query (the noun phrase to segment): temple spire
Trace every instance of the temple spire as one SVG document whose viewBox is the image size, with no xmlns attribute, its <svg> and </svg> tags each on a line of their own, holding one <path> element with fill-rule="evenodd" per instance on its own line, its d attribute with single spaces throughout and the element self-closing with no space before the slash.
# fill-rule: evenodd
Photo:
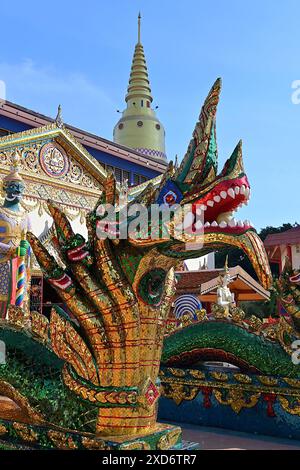
<svg viewBox="0 0 300 470">
<path fill-rule="evenodd" d="M 141 14 L 139 11 L 138 20 L 138 44 L 142 43 L 141 42 Z"/>
<path fill-rule="evenodd" d="M 140 100 L 147 100 L 151 103 L 153 99 L 151 92 L 150 84 L 147 67 L 143 46 L 141 42 L 141 33 L 140 29 L 141 21 L 141 16 L 139 12 L 138 19 L 138 41 L 135 47 L 131 68 L 127 93 L 125 100 L 128 106 L 136 106 L 139 101 L 140 104 Z"/>
<path fill-rule="evenodd" d="M 138 41 L 135 46 L 131 67 L 129 81 L 125 98 L 126 108 L 122 113 L 121 117 L 114 128 L 114 142 L 128 147 L 133 148 L 146 155 L 165 160 L 165 132 L 163 126 L 156 116 L 156 111 L 150 106 L 153 101 L 144 50 L 141 40 L 141 15 L 139 12 L 138 17 Z"/>
</svg>

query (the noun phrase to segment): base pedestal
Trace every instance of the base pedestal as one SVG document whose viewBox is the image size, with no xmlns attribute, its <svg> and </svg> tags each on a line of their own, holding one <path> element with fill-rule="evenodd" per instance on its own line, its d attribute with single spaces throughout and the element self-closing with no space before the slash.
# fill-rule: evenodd
<svg viewBox="0 0 300 470">
<path fill-rule="evenodd" d="M 111 450 L 157 450 L 178 449 L 182 449 L 182 432 L 180 427 L 166 424 L 157 423 L 156 428 L 146 433 L 142 433 L 138 435 L 128 437 L 107 437 L 103 438 Z M 100 435 L 98 439 L 102 439 Z"/>
<path fill-rule="evenodd" d="M 28 448 L 60 449 L 63 450 L 81 450 L 85 449 L 94 450 L 155 450 L 182 449 L 195 448 L 192 443 L 182 443 L 182 432 L 180 427 L 172 425 L 157 423 L 155 427 L 149 431 L 133 436 L 111 437 L 78 432 L 50 425 L 38 425 L 9 421 L 4 419 L 0 419 L 0 439 L 9 445 L 24 446 Z"/>
</svg>

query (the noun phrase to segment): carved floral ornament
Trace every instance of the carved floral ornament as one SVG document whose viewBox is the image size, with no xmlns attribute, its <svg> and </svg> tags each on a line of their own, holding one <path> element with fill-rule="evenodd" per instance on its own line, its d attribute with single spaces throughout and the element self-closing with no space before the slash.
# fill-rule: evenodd
<svg viewBox="0 0 300 470">
<path fill-rule="evenodd" d="M 62 177 L 68 172 L 69 168 L 69 161 L 67 156 L 63 148 L 57 144 L 50 142 L 42 147 L 39 154 L 39 160 L 42 168 L 47 176 L 54 177 Z"/>
<path fill-rule="evenodd" d="M 212 408 L 212 399 L 215 399 L 220 405 L 229 406 L 237 415 L 244 409 L 254 408 L 260 401 L 266 404 L 267 417 L 275 417 L 276 415 L 274 408 L 275 403 L 279 406 L 286 412 L 290 414 L 300 416 L 300 400 L 299 395 L 289 394 L 284 394 L 282 390 L 269 390 L 257 387 L 248 390 L 244 387 L 233 384 L 226 388 L 218 387 L 214 384 L 204 382 L 200 385 L 173 383 L 164 382 L 162 389 L 162 396 L 172 400 L 178 405 L 185 401 L 190 401 L 195 400 L 199 393 L 203 395 L 203 406 L 206 408 Z"/>
</svg>

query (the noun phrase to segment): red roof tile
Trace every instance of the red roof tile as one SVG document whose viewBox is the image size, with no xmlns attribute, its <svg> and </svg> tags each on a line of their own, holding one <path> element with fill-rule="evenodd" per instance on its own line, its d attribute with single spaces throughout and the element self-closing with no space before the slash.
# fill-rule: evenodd
<svg viewBox="0 0 300 470">
<path fill-rule="evenodd" d="M 290 245 L 299 244 L 300 242 L 300 226 L 297 226 L 284 232 L 272 234 L 269 234 L 266 238 L 264 242 L 264 243 L 266 247 L 270 246 L 285 245 Z"/>
<path fill-rule="evenodd" d="M 176 286 L 176 290 L 181 291 L 185 290 L 187 291 L 192 288 L 193 289 L 197 289 L 200 285 L 217 277 L 219 273 L 217 270 L 204 270 L 200 271 L 184 271 L 176 272 L 176 276 L 180 279 L 179 280 Z M 224 270 L 220 270 L 220 272 L 222 271 Z"/>
</svg>

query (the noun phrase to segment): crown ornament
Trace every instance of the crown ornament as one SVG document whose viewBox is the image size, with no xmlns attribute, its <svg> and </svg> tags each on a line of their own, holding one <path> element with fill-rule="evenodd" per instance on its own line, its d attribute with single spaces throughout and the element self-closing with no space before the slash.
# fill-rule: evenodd
<svg viewBox="0 0 300 470">
<path fill-rule="evenodd" d="M 11 158 L 11 170 L 9 174 L 4 177 L 3 182 L 3 188 L 5 189 L 10 182 L 15 182 L 13 181 L 19 182 L 23 182 L 22 176 L 19 173 L 21 157 L 21 155 L 20 151 L 16 149 L 13 154 Z"/>
</svg>

